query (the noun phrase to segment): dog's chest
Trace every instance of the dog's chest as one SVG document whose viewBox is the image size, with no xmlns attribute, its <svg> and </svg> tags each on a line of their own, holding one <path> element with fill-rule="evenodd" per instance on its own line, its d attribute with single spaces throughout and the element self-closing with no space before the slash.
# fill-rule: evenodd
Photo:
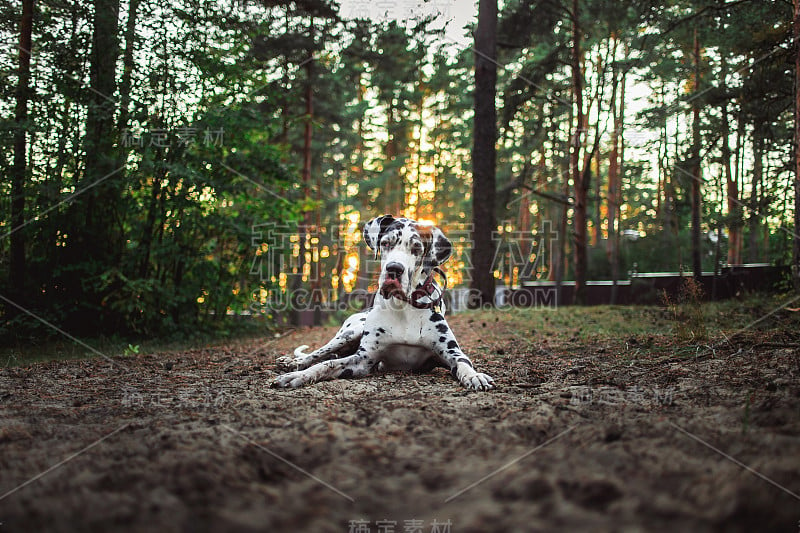
<svg viewBox="0 0 800 533">
<path fill-rule="evenodd" d="M 413 371 L 425 367 L 429 360 L 435 354 L 427 347 L 423 346 L 424 327 L 429 321 L 429 312 L 411 309 L 401 311 L 382 308 L 377 308 L 370 314 L 364 329 L 369 332 L 370 342 L 385 370 Z"/>
<path fill-rule="evenodd" d="M 400 344 L 413 346 L 422 344 L 423 330 L 428 323 L 430 312 L 408 308 L 402 311 L 398 310 L 375 308 L 370 314 L 365 325 L 365 332 L 368 331 L 375 341 L 383 345 L 394 344 Z"/>
<path fill-rule="evenodd" d="M 387 370 L 414 371 L 427 366 L 428 361 L 435 355 L 429 349 L 419 346 L 397 344 L 387 345 L 380 353 L 379 360 L 383 365 L 382 369 Z"/>
</svg>

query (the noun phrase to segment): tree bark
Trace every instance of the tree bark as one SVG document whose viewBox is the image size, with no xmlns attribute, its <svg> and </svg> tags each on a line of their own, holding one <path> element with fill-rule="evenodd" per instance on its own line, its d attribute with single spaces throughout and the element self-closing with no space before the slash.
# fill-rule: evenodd
<svg viewBox="0 0 800 533">
<path fill-rule="evenodd" d="M 405 187 L 405 178 L 396 166 L 396 160 L 400 153 L 398 139 L 401 125 L 395 119 L 395 108 L 394 97 L 391 96 L 387 108 L 386 118 L 387 120 L 387 132 L 388 138 L 384 150 L 386 164 L 383 166 L 391 166 L 391 168 L 397 168 L 398 172 L 394 179 L 388 180 L 384 188 L 384 212 L 399 216 L 403 206 L 403 199 Z"/>
<path fill-rule="evenodd" d="M 119 266 L 125 241 L 120 234 L 119 216 L 123 182 L 114 174 L 120 153 L 115 147 L 117 136 L 115 119 L 116 67 L 119 51 L 117 35 L 120 0 L 95 0 L 90 59 L 90 88 L 86 114 L 84 142 L 84 173 L 77 188 L 87 191 L 70 204 L 68 218 L 74 227 L 63 251 L 65 263 L 74 267 L 64 271 L 63 278 L 57 281 L 64 289 L 64 297 L 78 303 L 78 310 L 71 315 L 67 327 L 76 329 L 101 327 L 100 320 L 113 322 L 117 317 L 110 313 L 102 313 L 101 307 L 104 296 L 101 279 L 102 274 Z"/>
<path fill-rule="evenodd" d="M 310 202 L 311 196 L 312 133 L 313 111 L 313 56 L 314 50 L 312 45 L 308 51 L 309 55 L 304 66 L 306 73 L 305 100 L 304 142 L 303 153 L 303 163 L 301 177 L 303 188 L 304 202 Z M 299 290 L 302 286 L 305 269 L 308 237 L 307 233 L 312 224 L 311 213 L 307 206 L 303 206 L 303 221 L 299 231 L 299 246 L 298 269 L 292 288 L 295 291 Z M 301 322 L 300 314 L 303 309 L 294 309 L 293 323 L 298 326 Z M 310 17 L 309 30 L 312 44 L 314 37 L 314 18 Z M 314 279 L 313 272 L 309 271 L 312 284 L 317 283 Z"/>
<path fill-rule="evenodd" d="M 613 264 L 615 270 L 614 277 L 619 280 L 620 259 L 620 238 L 621 216 L 621 206 L 623 202 L 624 179 L 625 173 L 625 124 L 624 119 L 625 115 L 626 95 L 626 79 L 627 71 L 624 71 L 620 83 L 619 106 L 618 113 L 619 117 L 618 128 L 618 150 L 617 187 L 615 201 L 615 216 L 617 223 L 614 233 L 615 251 L 616 256 Z M 624 55 L 626 61 L 630 52 L 626 44 Z M 616 293 L 613 300 L 616 304 Z"/>
<path fill-rule="evenodd" d="M 21 228 L 25 225 L 25 190 L 26 172 L 28 103 L 30 91 L 30 65 L 32 41 L 32 28 L 34 0 L 23 0 L 19 39 L 19 68 L 16 95 L 15 120 L 14 159 L 11 186 L 11 218 L 9 287 L 15 299 L 18 300 L 24 297 L 25 274 L 26 270 L 25 233 Z"/>
<path fill-rule="evenodd" d="M 563 294 L 563 281 L 568 272 L 567 247 L 569 239 L 567 237 L 569 204 L 563 203 L 561 208 L 558 233 L 557 237 L 558 241 L 556 270 L 555 277 L 557 296 L 557 305 L 562 305 L 567 302 Z M 563 173 L 564 178 L 562 188 L 564 198 L 568 198 L 570 190 L 570 182 L 568 168 Z"/>
<path fill-rule="evenodd" d="M 699 281 L 702 276 L 701 247 L 701 182 L 702 178 L 701 174 L 700 147 L 701 140 L 700 131 L 700 106 L 697 96 L 700 83 L 700 47 L 697 28 L 694 32 L 694 72 L 693 76 L 695 97 L 692 102 L 692 113 L 693 117 L 692 128 L 692 150 L 691 159 L 692 163 L 691 194 L 691 246 L 692 268 L 694 278 Z"/>
<path fill-rule="evenodd" d="M 619 178 L 618 174 L 619 164 L 619 138 L 621 131 L 622 117 L 618 110 L 617 101 L 618 82 L 616 68 L 612 75 L 612 89 L 611 110 L 613 125 L 611 136 L 611 150 L 609 162 L 607 198 L 607 209 L 608 231 L 607 246 L 606 250 L 611 272 L 612 284 L 610 299 L 610 304 L 615 304 L 617 298 L 619 270 L 617 219 Z"/>
<path fill-rule="evenodd" d="M 87 110 L 85 146 L 85 173 L 82 186 L 87 187 L 111 174 L 115 167 L 114 126 L 116 79 L 116 67 L 119 51 L 117 36 L 120 0 L 95 0 L 94 5 L 95 10 L 90 67 L 91 96 Z M 82 210 L 86 222 L 75 243 L 77 247 L 74 251 L 84 257 L 93 259 L 99 268 L 107 267 L 109 259 L 120 249 L 120 241 L 112 237 L 111 231 L 119 197 L 117 180 L 109 179 L 100 186 L 93 188 L 85 194 L 85 205 L 72 204 Z"/>
<path fill-rule="evenodd" d="M 731 157 L 731 151 L 729 143 L 730 129 L 727 102 L 722 107 L 722 124 L 721 129 L 722 139 L 721 152 L 726 184 L 726 194 L 728 217 L 729 239 L 727 263 L 732 265 L 741 263 L 741 245 L 742 211 L 739 196 L 738 184 L 732 172 Z"/>
<path fill-rule="evenodd" d="M 134 65 L 133 56 L 135 46 L 136 26 L 138 11 L 140 0 L 129 0 L 128 7 L 128 15 L 124 37 L 125 43 L 125 50 L 123 56 L 123 68 L 119 91 L 120 95 L 119 100 L 119 115 L 117 125 L 118 129 L 121 131 L 128 127 L 128 120 L 130 112 L 130 95 L 132 84 L 132 73 Z M 125 158 L 121 156 L 121 164 L 125 163 Z"/>
<path fill-rule="evenodd" d="M 531 260 L 532 246 L 532 228 L 530 206 L 530 200 L 528 195 L 523 195 L 520 201 L 517 229 L 521 232 L 520 247 L 523 262 L 523 266 L 519 273 L 517 282 L 528 281 L 534 277 L 535 273 L 531 272 L 531 275 L 527 277 L 524 276 L 524 270 Z"/>
<path fill-rule="evenodd" d="M 793 35 L 794 39 L 795 69 L 795 112 L 794 123 L 795 133 L 794 137 L 795 143 L 794 149 L 795 153 L 794 200 L 794 221 L 793 254 L 794 283 L 796 291 L 800 292 L 800 0 L 794 0 Z"/>
<path fill-rule="evenodd" d="M 302 178 L 304 193 L 307 200 L 310 194 L 312 151 L 312 131 L 313 109 L 313 59 L 309 58 L 305 65 L 306 75 L 305 102 L 304 139 L 303 157 Z M 310 219 L 306 210 L 306 223 L 310 223 Z M 313 17 L 310 26 L 313 39 Z M 309 50 L 309 53 L 313 54 L 313 50 Z"/>
<path fill-rule="evenodd" d="M 751 190 L 749 202 L 749 206 L 750 212 L 748 218 L 749 233 L 748 238 L 748 262 L 754 263 L 759 261 L 758 236 L 760 227 L 761 207 L 763 198 L 763 160 L 764 146 L 765 142 L 763 129 L 756 125 L 753 132 L 753 171 L 751 181 Z"/>
<path fill-rule="evenodd" d="M 574 303 L 579 305 L 586 304 L 587 237 L 587 194 L 589 186 L 589 175 L 580 169 L 580 156 L 582 141 L 584 135 L 583 84 L 581 68 L 581 31 L 579 17 L 579 0 L 573 0 L 572 11 L 572 23 L 573 41 L 571 63 L 574 104 L 576 108 L 575 127 L 571 142 L 570 163 L 574 189 L 575 203 L 573 210 L 574 238 L 574 267 L 575 284 Z"/>
<path fill-rule="evenodd" d="M 470 304 L 475 305 L 493 304 L 495 283 L 493 272 L 494 247 L 493 234 L 496 228 L 495 213 L 496 178 L 495 173 L 496 149 L 495 145 L 497 132 L 495 103 L 497 74 L 496 67 L 497 0 L 480 0 L 479 8 L 478 24 L 475 34 L 475 68 L 474 119 L 472 161 L 473 178 L 472 191 L 473 228 L 472 271 L 471 288 L 475 291 L 477 298 Z"/>
<path fill-rule="evenodd" d="M 602 239 L 601 223 L 602 221 L 602 194 L 601 163 L 602 155 L 599 149 L 594 154 L 594 172 L 596 177 L 593 188 L 594 198 L 593 207 L 592 234 L 591 247 L 599 247 Z"/>
</svg>

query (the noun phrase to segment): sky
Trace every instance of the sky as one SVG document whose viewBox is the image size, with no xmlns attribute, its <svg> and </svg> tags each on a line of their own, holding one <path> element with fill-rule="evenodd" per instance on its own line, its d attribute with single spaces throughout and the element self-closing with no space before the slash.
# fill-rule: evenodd
<svg viewBox="0 0 800 533">
<path fill-rule="evenodd" d="M 462 47 L 466 47 L 472 44 L 472 38 L 465 35 L 464 26 L 470 22 L 476 17 L 477 11 L 476 2 L 471 0 L 340 0 L 340 15 L 346 18 L 368 18 L 374 21 L 397 20 L 402 21 L 437 13 L 441 15 L 438 20 L 446 26 L 445 39 L 449 42 Z M 433 25 L 438 29 L 441 25 Z"/>
</svg>

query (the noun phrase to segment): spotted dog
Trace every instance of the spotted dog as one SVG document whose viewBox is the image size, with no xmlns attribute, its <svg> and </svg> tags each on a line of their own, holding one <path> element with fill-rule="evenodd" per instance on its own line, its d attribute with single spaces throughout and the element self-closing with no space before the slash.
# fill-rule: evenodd
<svg viewBox="0 0 800 533">
<path fill-rule="evenodd" d="M 348 318 L 333 339 L 319 349 L 306 353 L 307 346 L 299 346 L 292 356 L 281 357 L 277 361 L 278 368 L 289 372 L 277 377 L 271 386 L 281 388 L 294 388 L 326 379 L 361 377 L 377 370 L 398 370 L 425 372 L 439 366 L 447 368 L 455 379 L 468 389 L 487 390 L 495 387 L 492 377 L 475 370 L 470 360 L 462 351 L 443 315 L 445 306 L 441 302 L 444 290 L 436 281 L 437 275 L 447 282 L 439 266 L 451 256 L 452 245 L 440 229 L 408 219 L 385 215 L 371 220 L 364 226 L 363 235 L 366 244 L 382 258 L 378 292 L 372 308 Z"/>
</svg>

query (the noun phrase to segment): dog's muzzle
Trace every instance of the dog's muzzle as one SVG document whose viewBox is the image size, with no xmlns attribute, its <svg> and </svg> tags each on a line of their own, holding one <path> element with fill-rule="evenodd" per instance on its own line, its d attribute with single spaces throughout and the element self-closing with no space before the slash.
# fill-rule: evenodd
<svg viewBox="0 0 800 533">
<path fill-rule="evenodd" d="M 406 268 L 401 264 L 397 262 L 391 262 L 386 265 L 385 270 L 385 278 L 380 290 L 381 295 L 385 298 L 396 297 L 405 300 L 405 295 L 402 284 L 402 278 Z"/>
<path fill-rule="evenodd" d="M 390 263 L 387 267 L 385 280 L 380 289 L 381 295 L 386 299 L 394 297 L 402 301 L 410 303 L 414 307 L 418 309 L 437 309 L 441 304 L 447 284 L 447 279 L 445 274 L 441 269 L 437 267 L 432 270 L 421 286 L 412 292 L 409 298 L 402 289 L 402 284 L 397 275 L 398 270 L 390 271 L 388 266 L 397 265 L 400 269 L 400 277 L 405 269 L 398 263 Z M 434 279 L 434 275 L 439 275 L 442 280 L 442 286 L 440 287 L 435 284 Z M 426 298 L 427 302 L 419 301 Z"/>
</svg>

